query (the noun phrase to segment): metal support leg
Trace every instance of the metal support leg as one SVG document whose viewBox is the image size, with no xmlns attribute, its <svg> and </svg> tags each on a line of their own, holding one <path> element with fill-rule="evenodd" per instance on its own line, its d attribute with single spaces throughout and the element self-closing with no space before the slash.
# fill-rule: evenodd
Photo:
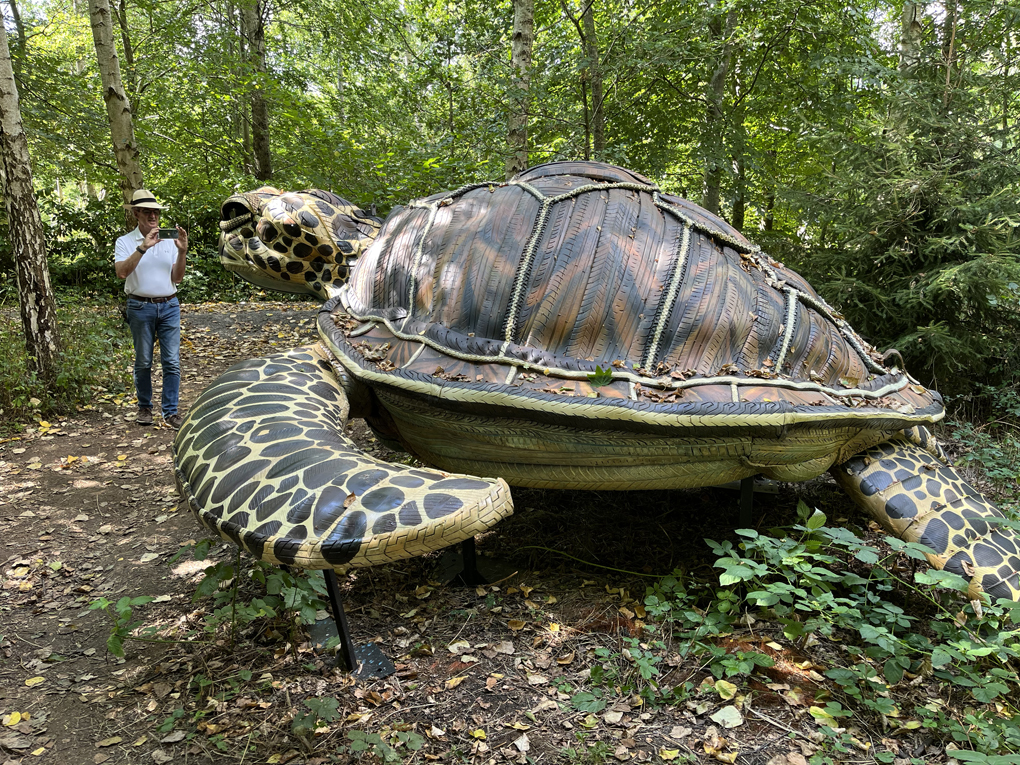
<svg viewBox="0 0 1020 765">
<path fill-rule="evenodd" d="M 442 580 L 448 587 L 475 587 L 502 580 L 516 572 L 504 562 L 486 557 L 479 558 L 476 553 L 475 539 L 472 537 L 461 542 L 459 553 L 452 546 L 446 550 L 441 558 L 436 578 Z"/>
<path fill-rule="evenodd" d="M 351 637 L 349 627 L 343 607 L 335 571 L 331 569 L 325 569 L 324 574 L 331 608 L 337 629 L 342 657 L 347 670 L 352 671 L 356 670 L 356 650 Z"/>
<path fill-rule="evenodd" d="M 390 659 L 383 654 L 375 643 L 369 643 L 359 648 L 354 644 L 343 607 L 335 571 L 331 569 L 325 569 L 324 574 L 330 604 L 337 633 L 340 643 L 340 652 L 346 669 L 351 672 L 359 679 L 387 677 L 395 672 L 395 668 Z"/>
<path fill-rule="evenodd" d="M 741 480 L 740 485 L 740 499 L 739 522 L 742 527 L 750 528 L 753 524 L 754 475 Z"/>
<path fill-rule="evenodd" d="M 481 576 L 477 567 L 477 560 L 475 542 L 474 537 L 464 540 L 461 544 L 461 550 L 463 561 L 463 570 L 460 575 L 462 580 L 465 585 L 473 586 L 487 583 L 485 577 Z"/>
</svg>

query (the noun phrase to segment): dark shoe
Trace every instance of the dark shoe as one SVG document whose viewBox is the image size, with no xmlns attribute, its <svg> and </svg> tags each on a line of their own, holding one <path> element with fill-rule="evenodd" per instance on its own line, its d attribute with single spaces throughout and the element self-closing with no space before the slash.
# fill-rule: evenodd
<svg viewBox="0 0 1020 765">
<path fill-rule="evenodd" d="M 178 413 L 163 417 L 164 421 L 168 426 L 174 430 L 179 430 L 185 419 L 184 415 Z"/>
<path fill-rule="evenodd" d="M 143 408 L 139 407 L 136 418 L 136 423 L 140 425 L 149 426 L 153 424 L 153 414 L 151 408 Z"/>
</svg>

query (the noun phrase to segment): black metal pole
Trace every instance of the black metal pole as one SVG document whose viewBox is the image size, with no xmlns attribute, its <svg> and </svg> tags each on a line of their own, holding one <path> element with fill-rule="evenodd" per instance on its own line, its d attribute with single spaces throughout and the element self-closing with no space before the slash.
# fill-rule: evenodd
<svg viewBox="0 0 1020 765">
<path fill-rule="evenodd" d="M 346 667 L 350 671 L 356 671 L 356 653 L 343 607 L 335 571 L 327 568 L 324 573 L 330 603 L 337 629 L 342 657 Z"/>
<path fill-rule="evenodd" d="M 485 583 L 483 578 L 479 574 L 477 567 L 477 562 L 475 541 L 474 536 L 461 542 L 461 548 L 463 563 L 463 570 L 461 576 L 465 584 L 472 586 Z"/>
</svg>

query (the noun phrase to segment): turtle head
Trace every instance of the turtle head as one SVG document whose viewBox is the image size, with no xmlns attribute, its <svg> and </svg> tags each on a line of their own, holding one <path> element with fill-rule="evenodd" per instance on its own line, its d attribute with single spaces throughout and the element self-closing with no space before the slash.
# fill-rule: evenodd
<svg viewBox="0 0 1020 765">
<path fill-rule="evenodd" d="M 283 192 L 271 187 L 262 187 L 253 192 L 232 195 L 223 204 L 221 210 L 219 254 L 223 267 L 257 286 L 284 292 L 312 294 L 326 300 L 345 283 L 359 255 L 372 244 L 381 226 L 381 220 L 332 193 L 317 190 Z"/>
</svg>

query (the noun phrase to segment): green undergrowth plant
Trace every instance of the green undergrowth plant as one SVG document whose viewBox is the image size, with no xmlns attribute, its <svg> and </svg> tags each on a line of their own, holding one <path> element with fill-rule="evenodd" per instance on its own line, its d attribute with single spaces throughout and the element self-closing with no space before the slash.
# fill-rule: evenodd
<svg viewBox="0 0 1020 765">
<path fill-rule="evenodd" d="M 377 733 L 353 729 L 345 732 L 350 744 L 350 752 L 356 757 L 362 754 L 374 756 L 386 765 L 396 765 L 404 762 L 409 755 L 422 749 L 426 740 L 406 724 L 399 723 Z"/>
<path fill-rule="evenodd" d="M 315 622 L 317 612 L 327 607 L 326 585 L 321 571 L 289 571 L 265 562 L 242 556 L 239 548 L 234 558 L 218 561 L 206 567 L 194 597 L 196 601 L 211 599 L 211 607 L 205 617 L 203 627 L 206 633 L 215 633 L 225 626 L 229 627 L 231 644 L 239 629 L 260 619 L 283 619 L 290 629 L 296 629 L 299 624 L 309 625 Z M 214 540 L 206 539 L 191 547 L 182 548 L 182 552 L 191 549 L 195 560 L 205 561 Z M 247 599 L 239 592 L 242 581 L 250 582 L 260 594 Z"/>
<path fill-rule="evenodd" d="M 800 524 L 765 535 L 750 529 L 738 529 L 739 543 L 708 541 L 721 574 L 706 606 L 703 589 L 685 587 L 680 577 L 667 577 L 649 590 L 644 603 L 661 637 L 669 636 L 682 657 L 696 659 L 717 679 L 750 675 L 771 664 L 771 658 L 752 651 L 735 651 L 722 645 L 747 614 L 774 625 L 798 650 L 810 652 L 814 643 L 828 644 L 821 672 L 831 682 L 835 698 L 819 699 L 811 710 L 837 752 L 843 745 L 838 735 L 842 717 L 870 718 L 878 728 L 908 730 L 925 729 L 929 735 L 977 757 L 973 761 L 1020 752 L 1020 710 L 1015 699 L 1020 698 L 1020 604 L 1003 599 L 995 603 L 967 602 L 967 582 L 953 573 L 928 569 L 923 546 L 887 537 L 888 549 L 878 549 L 844 528 L 828 528 L 825 515 L 800 503 Z M 918 566 L 909 580 L 892 563 L 905 557 Z M 692 692 L 689 684 L 673 691 L 674 697 Z M 926 690 L 921 695 L 912 690 L 922 683 Z"/>
<path fill-rule="evenodd" d="M 57 414 L 70 412 L 94 399 L 101 392 L 119 392 L 131 389 L 131 336 L 118 310 L 112 306 L 79 306 L 57 308 L 57 317 L 62 347 L 59 370 L 55 382 L 48 386 L 31 371 L 24 341 L 24 332 L 17 306 L 8 311 L 0 311 L 0 423 L 24 422 Z"/>
<path fill-rule="evenodd" d="M 214 562 L 205 568 L 194 595 L 195 602 L 210 601 L 211 605 L 204 613 L 200 629 L 182 633 L 176 631 L 166 640 L 166 631 L 158 624 L 148 624 L 138 616 L 137 608 L 152 601 L 152 596 L 124 597 L 115 603 L 100 597 L 89 606 L 90 610 L 102 610 L 110 617 L 112 625 L 107 647 L 114 656 L 124 658 L 124 641 L 165 642 L 212 640 L 222 631 L 226 631 L 230 646 L 235 643 L 239 630 L 259 620 L 275 623 L 290 631 L 295 645 L 301 642 L 295 632 L 299 626 L 315 623 L 318 610 L 326 609 L 326 585 L 321 572 L 291 572 L 257 560 L 242 557 L 239 549 L 233 558 Z M 173 565 L 189 552 L 199 561 L 207 560 L 211 547 L 219 540 L 205 539 L 197 543 L 185 545 L 169 560 L 168 565 Z M 325 647 L 329 651 L 339 643 L 334 637 Z M 253 585 L 241 592 L 243 581 Z M 259 594 L 245 597 L 254 588 Z"/>
<path fill-rule="evenodd" d="M 137 618 L 134 608 L 144 605 L 155 599 L 151 596 L 142 596 L 130 597 L 126 596 L 113 603 L 105 598 L 100 598 L 90 604 L 89 610 L 103 610 L 112 621 L 111 632 L 107 640 L 107 650 L 116 657 L 121 659 L 125 658 L 124 641 L 130 639 L 143 640 L 149 640 L 156 634 L 157 628 L 152 625 L 145 627 L 136 635 L 131 634 L 136 630 L 144 625 L 144 620 Z"/>
<path fill-rule="evenodd" d="M 967 450 L 957 458 L 959 463 L 976 467 L 991 482 L 1002 499 L 1007 503 L 1013 505 L 1020 501 L 1020 430 L 1003 427 L 996 428 L 976 425 L 969 422 L 961 422 L 953 429 L 953 438 L 967 445 Z"/>
</svg>

